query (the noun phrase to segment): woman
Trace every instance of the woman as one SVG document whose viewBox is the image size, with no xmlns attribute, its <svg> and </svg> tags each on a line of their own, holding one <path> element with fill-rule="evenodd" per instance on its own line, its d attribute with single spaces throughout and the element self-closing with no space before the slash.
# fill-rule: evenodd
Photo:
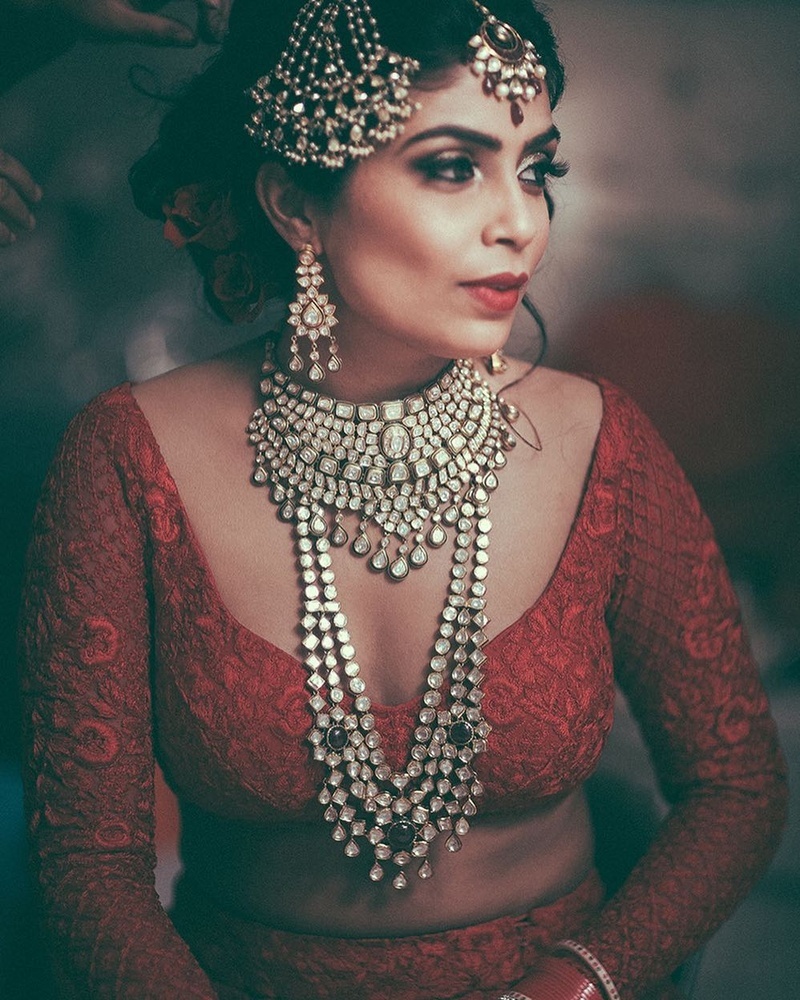
<svg viewBox="0 0 800 1000">
<path fill-rule="evenodd" d="M 71 425 L 46 485 L 37 521 L 24 614 L 25 692 L 31 734 L 29 809 L 47 915 L 64 975 L 82 997 L 470 998 L 526 997 L 537 1000 L 667 996 L 664 980 L 721 922 L 763 869 L 774 849 L 785 809 L 784 773 L 773 727 L 712 532 L 674 461 L 636 406 L 612 385 L 501 359 L 516 306 L 546 247 L 549 219 L 548 175 L 562 174 L 552 116 L 564 79 L 549 25 L 526 0 L 415 2 L 314 0 L 281 8 L 239 0 L 223 52 L 164 121 L 159 141 L 132 174 L 143 210 L 165 218 L 165 236 L 193 252 L 214 307 L 232 319 L 254 319 L 275 292 L 291 303 L 280 330 L 213 360 L 99 396 Z M 610 901 L 593 867 L 593 834 L 582 785 L 595 766 L 612 721 L 614 677 L 629 695 L 673 807 L 649 852 Z M 170 920 L 153 889 L 153 748 L 182 805 L 184 871 Z"/>
</svg>

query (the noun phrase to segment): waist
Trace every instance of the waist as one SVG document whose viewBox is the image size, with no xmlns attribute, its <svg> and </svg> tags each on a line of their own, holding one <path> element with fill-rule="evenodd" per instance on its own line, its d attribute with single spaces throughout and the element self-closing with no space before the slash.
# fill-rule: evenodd
<svg viewBox="0 0 800 1000">
<path fill-rule="evenodd" d="M 435 876 L 424 881 L 409 874 L 408 889 L 395 890 L 388 879 L 376 885 L 367 878 L 371 858 L 345 858 L 341 845 L 331 840 L 327 825 L 318 821 L 260 826 L 220 819 L 192 807 L 184 807 L 182 847 L 185 891 L 196 891 L 233 915 L 287 931 L 339 937 L 389 937 L 428 933 L 476 924 L 499 917 L 527 912 L 561 898 L 584 880 L 593 865 L 593 836 L 584 794 L 579 790 L 560 802 L 518 814 L 486 817 L 474 823 L 457 855 L 446 850 L 443 836 L 434 841 L 429 859 Z"/>
<path fill-rule="evenodd" d="M 504 916 L 468 926 L 412 935 L 351 937 L 301 933 L 272 928 L 253 920 L 244 920 L 217 907 L 215 903 L 185 881 L 179 886 L 173 920 L 224 1000 L 243 1000 L 247 997 L 337 1000 L 346 995 L 350 1000 L 432 1000 L 487 1000 L 520 979 L 559 938 L 578 935 L 581 927 L 601 907 L 604 889 L 594 868 L 574 889 L 553 902 L 520 914 Z"/>
</svg>

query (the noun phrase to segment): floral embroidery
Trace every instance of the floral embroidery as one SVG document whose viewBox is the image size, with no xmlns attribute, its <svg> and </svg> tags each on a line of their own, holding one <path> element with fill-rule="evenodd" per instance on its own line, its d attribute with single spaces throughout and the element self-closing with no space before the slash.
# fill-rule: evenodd
<svg viewBox="0 0 800 1000">
<path fill-rule="evenodd" d="M 93 765 L 100 765 L 107 764 L 113 761 L 120 751 L 120 742 L 116 732 L 110 725 L 99 721 L 86 719 L 78 722 L 74 728 L 75 752 L 78 757 L 88 764 Z"/>
<path fill-rule="evenodd" d="M 151 529 L 155 538 L 162 543 L 169 544 L 175 541 L 179 535 L 179 529 L 175 514 L 175 504 L 169 500 L 164 490 L 158 486 L 152 486 L 145 491 L 145 500 L 149 509 Z"/>
<path fill-rule="evenodd" d="M 84 636 L 80 653 L 81 660 L 88 665 L 93 665 L 111 662 L 116 654 L 118 646 L 118 633 L 116 628 L 108 619 L 97 617 L 88 617 L 85 621 L 83 630 Z"/>
</svg>

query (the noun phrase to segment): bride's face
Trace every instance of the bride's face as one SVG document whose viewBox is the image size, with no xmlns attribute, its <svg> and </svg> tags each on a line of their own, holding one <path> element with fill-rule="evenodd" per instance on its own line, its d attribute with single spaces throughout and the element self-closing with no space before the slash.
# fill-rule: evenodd
<svg viewBox="0 0 800 1000">
<path fill-rule="evenodd" d="M 455 69 L 447 86 L 414 94 L 422 107 L 410 117 L 403 134 L 354 168 L 334 206 L 317 219 L 332 299 L 338 304 L 342 352 L 379 347 L 390 353 L 394 346 L 442 358 L 488 354 L 502 346 L 510 333 L 514 312 L 547 244 L 549 221 L 543 185 L 552 166 L 558 140 L 546 94 L 524 105 L 524 122 L 517 127 L 512 122 L 509 101 L 483 95 L 481 81 L 466 67 Z"/>
</svg>

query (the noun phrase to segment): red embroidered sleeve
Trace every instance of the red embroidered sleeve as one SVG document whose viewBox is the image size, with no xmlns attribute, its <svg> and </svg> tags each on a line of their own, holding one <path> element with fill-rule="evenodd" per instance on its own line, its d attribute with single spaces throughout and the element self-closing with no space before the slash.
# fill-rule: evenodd
<svg viewBox="0 0 800 1000">
<path fill-rule="evenodd" d="M 647 742 L 662 790 L 672 807 L 652 846 L 615 896 L 580 938 L 609 971 L 624 998 L 632 998 L 668 974 L 703 943 L 751 889 L 771 859 L 784 824 L 787 798 L 785 768 L 765 695 L 744 634 L 737 601 L 710 526 L 680 468 L 647 419 L 624 397 L 620 431 L 631 441 L 618 496 L 619 556 L 615 590 L 609 615 L 617 675 Z"/>
<path fill-rule="evenodd" d="M 108 405 L 97 400 L 72 422 L 48 477 L 36 519 L 22 613 L 22 687 L 27 745 L 26 796 L 34 858 L 47 926 L 60 976 L 82 999 L 153 1000 L 211 1000 L 217 995 L 160 905 L 154 886 L 153 762 L 149 678 L 149 615 L 142 541 L 133 513 L 137 499 L 126 486 L 123 450 L 116 447 Z"/>
</svg>

